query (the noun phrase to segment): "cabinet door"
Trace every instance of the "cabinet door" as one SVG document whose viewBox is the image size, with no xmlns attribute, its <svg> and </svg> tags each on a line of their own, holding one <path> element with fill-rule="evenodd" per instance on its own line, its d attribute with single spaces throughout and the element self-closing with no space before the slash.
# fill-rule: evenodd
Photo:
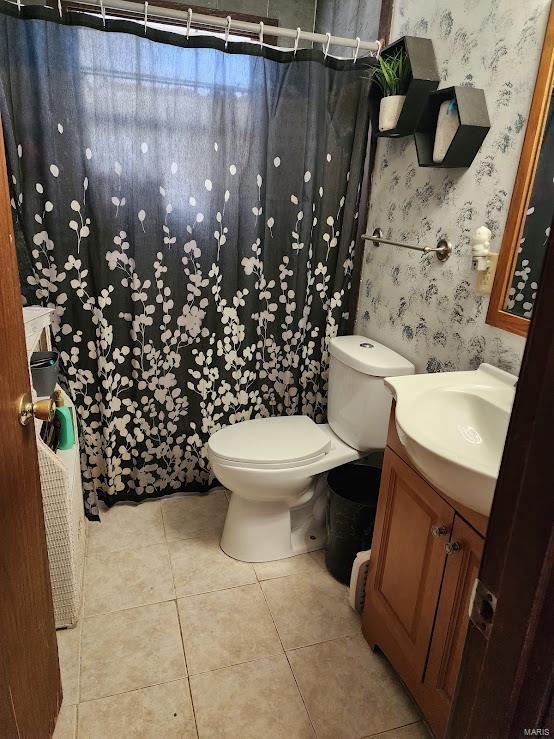
<svg viewBox="0 0 554 739">
<path fill-rule="evenodd" d="M 424 680 L 425 687 L 433 691 L 432 701 L 434 708 L 431 722 L 437 736 L 444 735 L 459 671 L 469 619 L 468 611 L 471 594 L 479 569 L 484 543 L 484 539 L 462 519 L 456 515 L 454 523 L 450 544 L 459 546 L 448 555 L 435 626 L 433 632 L 428 664 Z"/>
<path fill-rule="evenodd" d="M 449 539 L 455 511 L 426 482 L 393 452 L 386 448 L 369 572 L 363 627 L 364 633 L 370 644 L 379 646 L 409 686 L 422 681 L 446 558 L 444 545 Z"/>
</svg>

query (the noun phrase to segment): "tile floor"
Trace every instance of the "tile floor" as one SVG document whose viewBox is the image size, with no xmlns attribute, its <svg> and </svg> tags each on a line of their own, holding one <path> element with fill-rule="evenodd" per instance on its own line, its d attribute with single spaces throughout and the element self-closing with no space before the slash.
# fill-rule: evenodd
<svg viewBox="0 0 554 739">
<path fill-rule="evenodd" d="M 321 552 L 255 565 L 233 561 L 217 546 L 227 507 L 226 492 L 218 490 L 205 497 L 177 496 L 136 506 L 120 505 L 102 513 L 102 524 L 89 524 L 84 593 L 84 616 L 77 628 L 58 632 L 64 699 L 54 739 L 162 739 L 197 737 L 201 739 L 359 739 L 378 736 L 384 739 L 424 739 L 429 736 L 418 712 L 384 659 L 370 651 L 361 635 L 359 617 L 349 608 L 346 589 L 326 573 Z"/>
</svg>

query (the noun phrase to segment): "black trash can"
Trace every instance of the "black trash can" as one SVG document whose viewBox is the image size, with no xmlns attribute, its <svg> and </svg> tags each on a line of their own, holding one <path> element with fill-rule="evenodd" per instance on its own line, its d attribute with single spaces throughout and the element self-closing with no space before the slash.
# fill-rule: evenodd
<svg viewBox="0 0 554 739">
<path fill-rule="evenodd" d="M 328 473 L 329 497 L 326 522 L 327 538 L 325 553 L 325 561 L 328 570 L 336 579 L 345 584 L 349 584 L 352 566 L 357 553 L 371 547 L 378 497 L 381 474 L 380 466 L 368 464 L 354 464 L 350 463 L 337 468 Z"/>
</svg>

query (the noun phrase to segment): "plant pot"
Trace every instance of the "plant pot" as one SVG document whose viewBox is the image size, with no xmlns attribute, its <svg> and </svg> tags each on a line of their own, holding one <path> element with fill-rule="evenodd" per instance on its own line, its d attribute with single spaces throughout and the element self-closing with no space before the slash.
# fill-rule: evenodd
<svg viewBox="0 0 554 739">
<path fill-rule="evenodd" d="M 406 96 L 404 95 L 395 95 L 391 96 L 382 97 L 380 104 L 379 117 L 379 130 L 382 132 L 390 130 L 395 128 L 397 124 Z"/>
</svg>

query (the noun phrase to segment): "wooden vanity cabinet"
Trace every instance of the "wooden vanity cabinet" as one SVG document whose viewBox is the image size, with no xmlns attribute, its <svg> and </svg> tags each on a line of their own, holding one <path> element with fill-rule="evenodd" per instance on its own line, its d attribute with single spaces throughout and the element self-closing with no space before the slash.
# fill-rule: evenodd
<svg viewBox="0 0 554 739">
<path fill-rule="evenodd" d="M 410 464 L 399 442 L 392 417 L 384 460 L 363 615 L 363 634 L 372 647 L 379 647 L 412 693 L 436 737 L 444 736 L 460 665 L 469 618 L 468 611 L 472 589 L 477 576 L 484 542 L 483 534 L 486 529 L 486 518 L 470 513 L 472 526 L 460 513 L 469 514 L 466 510 L 458 510 L 455 503 L 431 486 Z"/>
</svg>

